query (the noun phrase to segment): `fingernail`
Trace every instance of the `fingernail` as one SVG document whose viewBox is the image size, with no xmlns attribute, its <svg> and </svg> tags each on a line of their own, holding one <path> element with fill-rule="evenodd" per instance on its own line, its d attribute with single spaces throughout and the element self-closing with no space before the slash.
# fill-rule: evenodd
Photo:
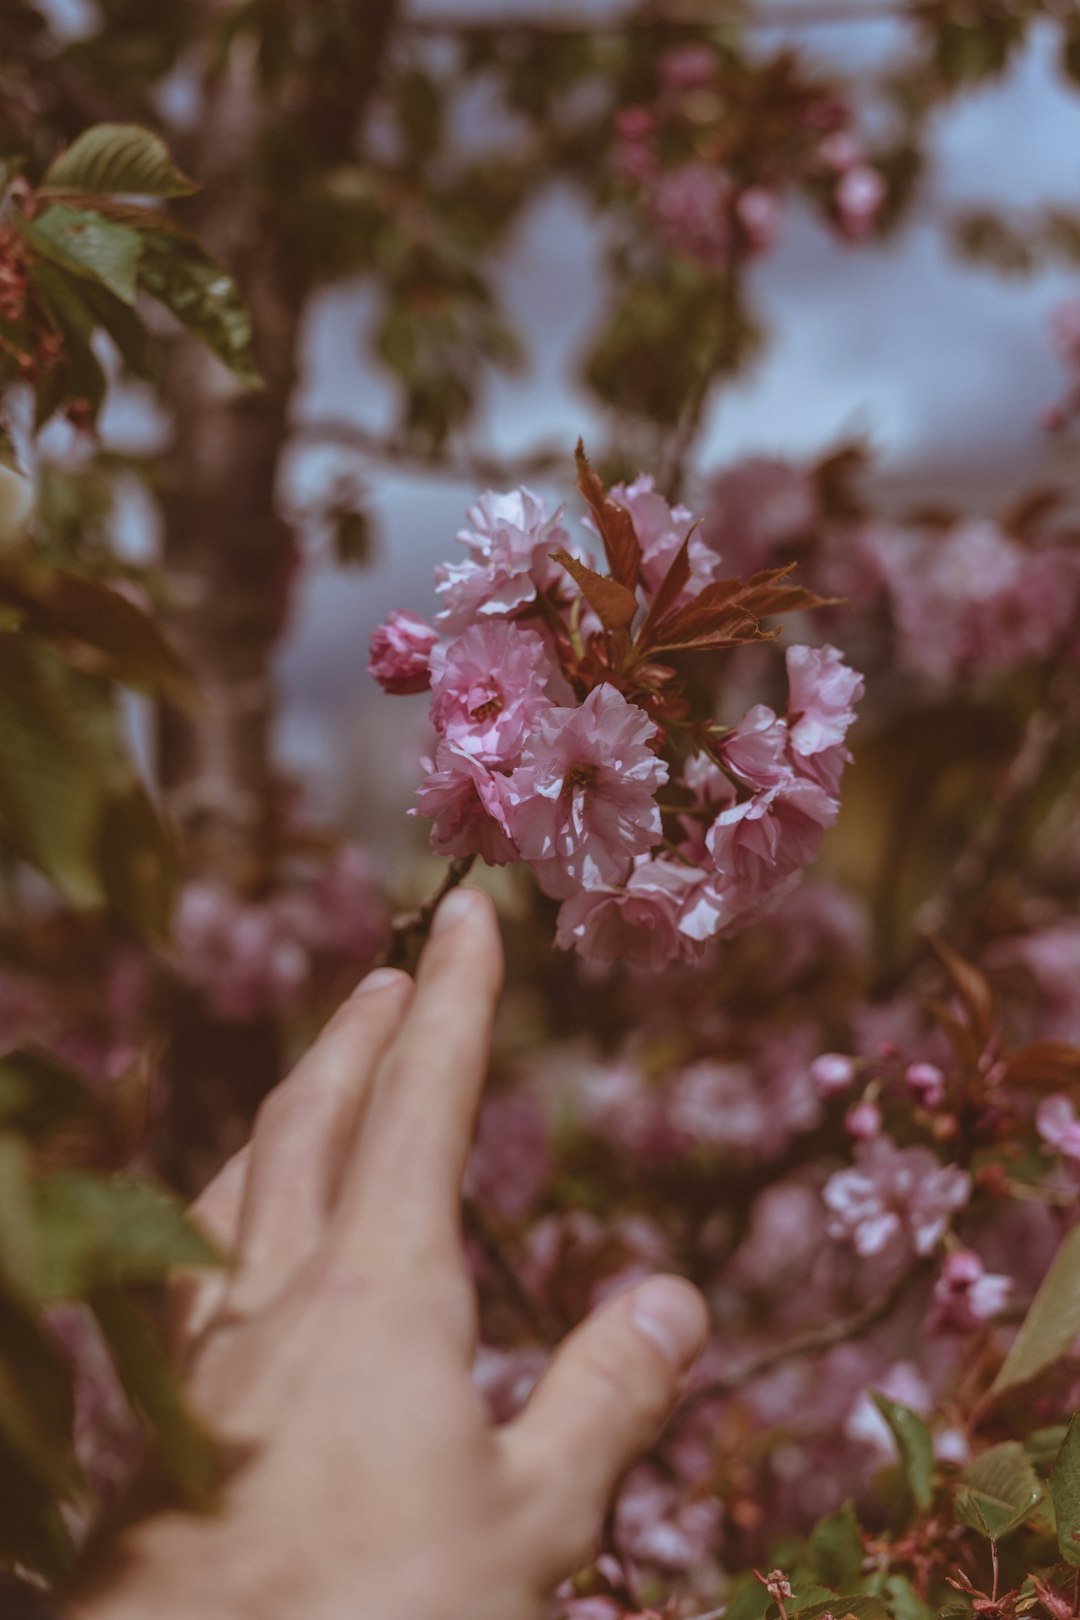
<svg viewBox="0 0 1080 1620">
<path fill-rule="evenodd" d="M 708 1330 L 708 1315 L 703 1299 L 691 1284 L 676 1277 L 660 1276 L 648 1280 L 637 1289 L 632 1315 L 635 1326 L 652 1341 L 676 1370 L 682 1371 L 688 1368 L 703 1348 Z"/>
<path fill-rule="evenodd" d="M 382 967 L 374 970 L 361 980 L 352 993 L 355 997 L 385 988 L 404 980 L 408 976 L 400 970 L 388 967 Z"/>
<path fill-rule="evenodd" d="M 466 889 L 456 888 L 447 895 L 436 912 L 431 929 L 432 936 L 459 923 L 472 909 L 475 903 L 476 897 L 474 892 Z"/>
</svg>

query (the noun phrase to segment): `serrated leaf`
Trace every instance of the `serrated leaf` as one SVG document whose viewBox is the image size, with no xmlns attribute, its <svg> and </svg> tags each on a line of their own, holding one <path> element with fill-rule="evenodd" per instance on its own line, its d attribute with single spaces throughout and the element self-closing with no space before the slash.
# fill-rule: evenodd
<svg viewBox="0 0 1080 1620">
<path fill-rule="evenodd" d="M 252 348 L 252 332 L 249 314 L 231 277 L 194 239 L 184 233 L 157 229 L 141 232 L 144 249 L 139 269 L 139 283 L 205 345 L 247 386 L 261 386 L 262 382 Z"/>
<path fill-rule="evenodd" d="M 614 580 L 598 573 L 580 562 L 562 548 L 551 553 L 552 558 L 571 575 L 607 630 L 619 630 L 628 628 L 636 614 L 638 605 L 634 593 Z"/>
<path fill-rule="evenodd" d="M 1022 1445 L 1015 1441 L 1007 1441 L 994 1446 L 976 1457 L 964 1472 L 954 1498 L 955 1514 L 960 1522 L 996 1542 L 1020 1528 L 1043 1500 L 1044 1489 Z"/>
<path fill-rule="evenodd" d="M 104 898 L 95 853 L 107 788 L 101 769 L 63 698 L 57 669 L 50 670 L 42 649 L 32 648 L 24 637 L 0 634 L 0 844 L 42 870 L 77 905 L 95 905 Z"/>
<path fill-rule="evenodd" d="M 144 245 L 139 233 L 94 211 L 52 205 L 33 221 L 23 220 L 18 227 L 35 252 L 70 273 L 100 283 L 127 305 L 135 302 L 136 275 Z"/>
<path fill-rule="evenodd" d="M 1049 1479 L 1050 1492 L 1054 1504 L 1059 1548 L 1065 1561 L 1075 1566 L 1080 1566 L 1080 1416 L 1073 1415 Z"/>
<path fill-rule="evenodd" d="M 612 579 L 633 594 L 640 580 L 641 564 L 641 550 L 630 512 L 609 496 L 602 482 L 589 463 L 583 444 L 579 439 L 576 451 L 579 489 L 589 505 L 602 540 Z"/>
<path fill-rule="evenodd" d="M 93 1104 L 87 1083 L 77 1074 L 50 1055 L 32 1050 L 17 1050 L 5 1054 L 0 1060 L 0 1127 L 17 1130 L 32 1141 L 41 1142 L 59 1125 L 85 1114 Z"/>
<path fill-rule="evenodd" d="M 21 608 L 26 627 L 53 641 L 80 643 L 98 654 L 95 671 L 124 684 L 152 691 L 181 703 L 189 703 L 194 693 L 190 674 L 152 616 L 132 600 L 103 581 L 62 569 L 32 570 L 13 562 L 0 562 L 0 602 Z"/>
<path fill-rule="evenodd" d="M 892 1620 L 934 1620 L 934 1611 L 918 1597 L 910 1581 L 906 1576 L 894 1574 L 886 1578 L 884 1585 L 887 1608 Z"/>
<path fill-rule="evenodd" d="M 724 1620 L 764 1620 L 772 1601 L 764 1586 L 751 1573 L 743 1573 L 736 1578 L 730 1590 L 725 1610 Z"/>
<path fill-rule="evenodd" d="M 1080 1334 L 1080 1227 L 1074 1227 L 1066 1236 L 1041 1284 L 991 1389 L 993 1396 L 1028 1382 L 1065 1354 Z"/>
<path fill-rule="evenodd" d="M 849 1499 L 842 1508 L 820 1520 L 811 1532 L 806 1544 L 806 1561 L 811 1573 L 827 1586 L 840 1591 L 855 1584 L 861 1574 L 864 1552 L 853 1503 Z"/>
<path fill-rule="evenodd" d="M 166 198 L 190 195 L 199 189 L 174 163 L 163 140 L 151 131 L 136 125 L 118 124 L 99 124 L 85 131 L 51 164 L 40 189 L 45 192 L 109 195 L 136 195 Z"/>
<path fill-rule="evenodd" d="M 159 1345 L 146 1314 L 120 1289 L 103 1289 L 94 1294 L 90 1304 L 108 1342 L 119 1375 L 129 1399 L 150 1425 L 154 1435 L 156 1456 L 190 1505 L 203 1510 L 213 1506 L 222 1470 L 218 1446 L 188 1408 L 178 1379 Z"/>
<path fill-rule="evenodd" d="M 928 1509 L 933 1499 L 934 1452 L 932 1438 L 928 1429 L 920 1417 L 908 1407 L 879 1392 L 871 1391 L 871 1397 L 892 1433 L 899 1451 L 904 1477 L 915 1503 L 922 1509 Z"/>
<path fill-rule="evenodd" d="M 35 1191 L 41 1250 L 41 1290 L 43 1298 L 53 1301 L 85 1300 L 98 1289 L 163 1280 L 174 1267 L 196 1267 L 221 1264 L 219 1255 L 186 1217 L 180 1204 L 160 1187 L 146 1180 L 71 1171 L 39 1177 Z"/>
</svg>

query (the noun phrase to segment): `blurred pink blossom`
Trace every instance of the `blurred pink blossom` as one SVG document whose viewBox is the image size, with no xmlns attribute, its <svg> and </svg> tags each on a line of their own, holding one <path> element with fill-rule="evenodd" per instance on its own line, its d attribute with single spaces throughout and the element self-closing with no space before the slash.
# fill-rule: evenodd
<svg viewBox="0 0 1080 1620">
<path fill-rule="evenodd" d="M 411 613 L 395 611 L 373 632 L 368 670 L 386 692 L 394 694 L 418 693 L 428 688 L 429 682 L 429 659 L 439 634 L 422 619 Z"/>
<path fill-rule="evenodd" d="M 831 1237 L 850 1240 L 863 1258 L 880 1255 L 910 1246 L 919 1256 L 930 1253 L 944 1234 L 950 1215 L 966 1204 L 971 1192 L 971 1177 L 957 1166 L 942 1166 L 931 1150 L 922 1147 L 898 1148 L 888 1135 L 880 1135 L 870 1141 L 860 1143 L 855 1150 L 855 1167 L 834 1173 L 822 1193 L 829 1216 L 828 1228 Z"/>
</svg>

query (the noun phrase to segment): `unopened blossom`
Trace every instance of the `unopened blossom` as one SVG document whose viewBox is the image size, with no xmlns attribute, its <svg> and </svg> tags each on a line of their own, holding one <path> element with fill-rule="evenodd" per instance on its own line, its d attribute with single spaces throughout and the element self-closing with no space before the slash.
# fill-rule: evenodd
<svg viewBox="0 0 1080 1620">
<path fill-rule="evenodd" d="M 1065 1158 L 1080 1163 L 1080 1121 L 1077 1117 L 1075 1107 L 1069 1098 L 1061 1094 L 1053 1094 L 1041 1100 L 1036 1113 L 1036 1128 L 1042 1141 Z"/>
<path fill-rule="evenodd" d="M 1011 1297 L 1013 1282 L 1009 1275 L 988 1273 L 980 1256 L 971 1249 L 956 1249 L 946 1256 L 933 1290 L 933 1310 L 931 1316 L 931 1326 L 938 1330 L 970 1331 L 997 1316 Z"/>
<path fill-rule="evenodd" d="M 839 180 L 834 191 L 834 200 L 840 225 L 846 235 L 855 240 L 862 238 L 872 230 L 886 200 L 888 187 L 880 171 L 863 162 L 845 170 Z"/>
<path fill-rule="evenodd" d="M 661 838 L 661 818 L 654 794 L 668 780 L 668 765 L 653 751 L 660 732 L 641 708 L 629 703 L 613 686 L 605 683 L 593 689 L 579 708 L 554 707 L 542 715 L 523 752 L 522 763 L 510 779 L 510 823 L 514 839 L 547 893 L 565 899 L 581 889 L 621 883 L 629 876 L 631 859 L 649 851 Z"/>
<path fill-rule="evenodd" d="M 931 1150 L 921 1147 L 900 1148 L 885 1134 L 856 1146 L 854 1167 L 833 1174 L 822 1192 L 828 1215 L 828 1229 L 831 1237 L 850 1240 L 859 1256 L 870 1257 L 895 1252 L 907 1245 L 919 1255 L 929 1254 L 944 1235 L 950 1216 L 967 1203 L 971 1190 L 970 1176 L 956 1165 L 942 1166 Z"/>
<path fill-rule="evenodd" d="M 939 1107 L 944 1100 L 946 1089 L 945 1075 L 937 1065 L 926 1062 L 918 1062 L 909 1065 L 905 1071 L 904 1079 L 907 1086 L 925 1107 L 933 1109 Z"/>
<path fill-rule="evenodd" d="M 849 1056 L 836 1053 L 826 1053 L 816 1057 L 810 1068 L 810 1077 L 820 1096 L 827 1097 L 848 1089 L 854 1081 L 856 1072 L 854 1060 Z"/>
<path fill-rule="evenodd" d="M 716 931 L 710 927 L 702 937 L 694 922 L 693 907 L 703 885 L 700 873 L 676 859 L 650 857 L 637 861 L 624 885 L 583 888 L 565 900 L 558 914 L 556 941 L 561 949 L 576 948 L 583 957 L 601 961 L 622 961 L 646 969 L 658 969 L 675 960 L 691 960 L 703 938 Z"/>
<path fill-rule="evenodd" d="M 432 820 L 431 847 L 436 853 L 453 856 L 479 855 L 491 865 L 501 865 L 518 858 L 518 850 L 511 836 L 507 811 L 509 778 L 491 770 L 453 741 L 440 742 L 434 761 L 418 793 L 416 806 L 413 813 Z"/>
<path fill-rule="evenodd" d="M 735 212 L 750 249 L 755 252 L 765 252 L 774 246 L 779 236 L 783 214 L 780 201 L 776 194 L 763 187 L 755 186 L 741 191 L 735 203 Z"/>
<path fill-rule="evenodd" d="M 432 689 L 431 720 L 440 734 L 486 765 L 517 763 L 525 740 L 544 711 L 553 707 L 546 690 L 552 667 L 543 638 L 535 631 L 501 620 L 476 624 L 457 639 L 438 648 L 432 659 Z"/>
<path fill-rule="evenodd" d="M 535 599 L 538 588 L 557 574 L 549 552 L 565 545 L 568 537 L 561 521 L 562 511 L 550 516 L 543 500 L 524 487 L 505 494 L 488 492 L 467 512 L 469 526 L 460 531 L 457 538 L 469 554 L 464 562 L 439 565 L 436 570 L 436 590 L 443 603 L 435 622 L 441 634 L 458 634 L 478 619 L 506 617 Z"/>
<path fill-rule="evenodd" d="M 433 627 L 414 614 L 394 610 L 372 634 L 368 670 L 386 692 L 394 694 L 416 693 L 427 689 L 430 683 L 430 656 L 439 638 Z"/>
<path fill-rule="evenodd" d="M 875 1102 L 864 1098 L 849 1109 L 844 1121 L 845 1129 L 850 1136 L 859 1141 L 868 1141 L 879 1135 L 882 1128 L 882 1117 L 881 1110 Z"/>
</svg>

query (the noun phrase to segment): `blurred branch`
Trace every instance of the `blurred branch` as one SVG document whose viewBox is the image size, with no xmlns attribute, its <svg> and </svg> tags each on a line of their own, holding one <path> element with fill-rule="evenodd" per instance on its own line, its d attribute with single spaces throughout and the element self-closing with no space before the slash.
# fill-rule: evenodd
<svg viewBox="0 0 1080 1620">
<path fill-rule="evenodd" d="M 290 442 L 304 446 L 324 446 L 350 449 L 393 466 L 406 467 L 415 472 L 441 478 L 452 478 L 498 486 L 512 486 L 526 479 L 545 475 L 569 464 L 568 452 L 559 448 L 539 449 L 517 458 L 506 459 L 470 453 L 428 455 L 400 440 L 379 434 L 358 424 L 336 419 L 315 419 L 297 424 L 291 431 Z"/>
<path fill-rule="evenodd" d="M 663 16 L 645 13 L 585 23 L 575 17 L 508 17 L 494 19 L 464 14 L 406 19 L 403 30 L 414 35 L 455 36 L 475 39 L 568 36 L 591 37 L 632 32 L 673 33 L 691 27 L 713 27 L 731 24 L 752 28 L 793 27 L 919 19 L 920 6 L 908 3 L 868 5 L 842 0 L 819 0 L 815 3 L 800 4 L 796 3 L 763 5 L 756 10 L 735 6 L 708 12 L 698 5 L 668 8 Z"/>
<path fill-rule="evenodd" d="M 924 1259 L 918 1261 L 898 1277 L 892 1285 L 877 1301 L 850 1316 L 834 1320 L 795 1336 L 732 1369 L 691 1392 L 679 1408 L 680 1415 L 704 1401 L 734 1392 L 788 1361 L 819 1354 L 862 1337 L 887 1320 L 909 1291 L 929 1270 L 930 1262 Z"/>
</svg>

